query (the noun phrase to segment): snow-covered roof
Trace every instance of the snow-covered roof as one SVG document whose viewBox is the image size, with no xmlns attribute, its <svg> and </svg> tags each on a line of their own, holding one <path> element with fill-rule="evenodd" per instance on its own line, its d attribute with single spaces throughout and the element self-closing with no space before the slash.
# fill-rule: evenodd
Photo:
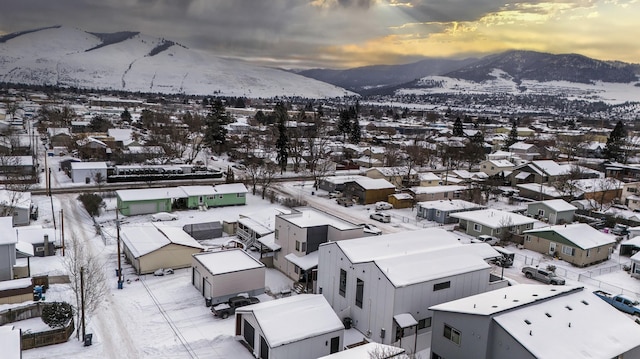
<svg viewBox="0 0 640 359">
<path fill-rule="evenodd" d="M 39 244 L 44 242 L 44 236 L 48 235 L 48 241 L 52 243 L 56 240 L 55 234 L 55 230 L 52 228 L 42 228 L 39 224 L 34 226 L 18 227 L 15 228 L 18 241 L 25 242 L 32 244 Z"/>
<path fill-rule="evenodd" d="M 567 211 L 573 211 L 577 210 L 577 208 L 569 203 L 561 199 L 556 199 L 552 200 L 549 200 L 532 202 L 528 203 L 528 207 L 529 206 L 533 204 L 543 204 L 548 207 L 558 212 Z"/>
<path fill-rule="evenodd" d="M 515 165 L 509 161 L 505 159 L 492 159 L 487 161 L 497 168 L 503 168 L 510 167 L 514 167 Z"/>
<path fill-rule="evenodd" d="M 302 294 L 237 308 L 236 313 L 253 313 L 256 320 L 270 348 L 275 348 L 287 344 L 333 332 L 344 330 L 343 324 L 326 300 L 323 295 Z"/>
<path fill-rule="evenodd" d="M 179 188 L 183 190 L 186 195 L 190 197 L 195 196 L 202 196 L 213 195 L 216 193 L 213 186 L 199 185 L 201 186 L 195 185 L 191 186 L 180 186 Z"/>
<path fill-rule="evenodd" d="M 334 184 L 343 184 L 347 182 L 355 181 L 356 180 L 365 178 L 364 176 L 358 175 L 340 175 L 338 176 L 328 176 L 324 178 L 323 177 L 323 181 Z"/>
<path fill-rule="evenodd" d="M 424 173 L 419 173 L 419 179 L 422 181 L 439 181 L 440 179 L 440 177 L 432 172 L 428 172 Z"/>
<path fill-rule="evenodd" d="M 399 166 L 397 167 L 379 167 L 367 169 L 365 172 L 377 171 L 381 173 L 384 177 L 402 176 L 406 176 L 408 172 L 412 175 L 418 174 L 414 169 L 409 170 L 408 166 Z"/>
<path fill-rule="evenodd" d="M 32 156 L 0 156 L 0 163 L 3 167 L 22 166 L 32 166 L 34 165 L 33 158 Z"/>
<path fill-rule="evenodd" d="M 229 184 L 219 184 L 214 186 L 216 193 L 221 194 L 245 193 L 249 192 L 243 183 L 231 183 Z"/>
<path fill-rule="evenodd" d="M 640 345 L 640 326 L 607 303 L 588 291 L 581 290 L 554 297 L 548 300 L 495 316 L 493 320 L 506 331 L 535 357 L 540 358 L 571 358 L 580 359 L 603 358 L 614 358 Z M 517 288 L 519 285 L 507 288 Z"/>
<path fill-rule="evenodd" d="M 9 244 L 14 244 L 17 242 L 17 238 L 16 233 L 13 229 L 13 217 L 0 217 L 0 233 L 4 234 L 0 236 L 0 245 Z"/>
<path fill-rule="evenodd" d="M 17 254 L 22 254 L 23 256 L 30 257 L 34 256 L 34 248 L 32 244 L 31 243 L 25 242 L 18 240 L 15 245 Z"/>
<path fill-rule="evenodd" d="M 76 170 L 87 169 L 91 170 L 96 169 L 107 169 L 107 165 L 106 162 L 71 162 L 70 164 L 72 170 Z"/>
<path fill-rule="evenodd" d="M 468 209 L 482 209 L 487 207 L 475 203 L 462 200 L 458 199 L 452 199 L 450 200 L 440 200 L 419 202 L 417 203 L 418 207 L 425 208 L 432 208 L 438 210 L 446 211 Z"/>
<path fill-rule="evenodd" d="M 532 148 L 535 148 L 535 145 L 526 143 L 524 142 L 517 142 L 508 147 L 511 150 L 528 150 Z"/>
<path fill-rule="evenodd" d="M 26 288 L 32 285 L 32 280 L 31 276 L 26 278 L 16 279 L 10 280 L 0 281 L 0 291 L 15 289 Z"/>
<path fill-rule="evenodd" d="M 389 196 L 393 197 L 397 200 L 410 200 L 414 198 L 410 195 L 411 194 L 406 193 L 396 193 Z"/>
<path fill-rule="evenodd" d="M 312 227 L 328 225 L 340 230 L 351 230 L 360 227 L 352 223 L 327 213 L 311 207 L 298 207 L 294 213 L 280 215 L 280 217 L 302 228 Z"/>
<path fill-rule="evenodd" d="M 282 214 L 288 214 L 292 212 L 291 210 L 278 207 L 270 207 L 259 211 L 246 214 L 241 214 L 238 222 L 260 235 L 265 235 L 271 233 L 275 230 L 275 216 Z"/>
<path fill-rule="evenodd" d="M 617 190 L 622 188 L 624 184 L 623 182 L 611 177 L 605 178 L 583 179 L 576 180 L 572 180 L 571 184 L 580 190 L 586 193 L 598 192 L 613 191 Z"/>
<path fill-rule="evenodd" d="M 318 257 L 319 251 L 315 251 L 303 256 L 298 256 L 294 253 L 287 254 L 285 257 L 287 260 L 300 268 L 306 271 L 315 267 L 318 265 Z"/>
<path fill-rule="evenodd" d="M 589 249 L 615 243 L 614 237 L 597 230 L 585 223 L 574 223 L 576 224 L 558 225 L 529 230 L 528 230 L 523 233 L 528 234 L 539 235 L 545 233 L 555 233 L 570 242 L 582 249 Z"/>
<path fill-rule="evenodd" d="M 536 193 L 540 193 L 541 189 L 543 194 L 552 197 L 561 197 L 569 194 L 565 193 L 559 191 L 554 187 L 546 185 L 542 185 L 534 183 L 527 183 L 525 184 L 519 184 L 515 186 L 518 188 L 528 190 Z M 574 195 L 578 195 L 580 193 L 574 193 Z"/>
<path fill-rule="evenodd" d="M 230 249 L 228 250 L 201 253 L 194 255 L 194 258 L 202 264 L 211 274 L 216 275 L 247 270 L 265 267 L 264 264 L 254 258 L 243 250 L 241 249 Z"/>
<path fill-rule="evenodd" d="M 166 188 L 151 188 L 141 189 L 121 190 L 117 190 L 116 193 L 118 197 L 122 201 L 133 201 L 152 200 L 172 198 L 183 198 L 187 196 L 182 189 L 178 187 L 168 187 Z"/>
<path fill-rule="evenodd" d="M 470 211 L 454 213 L 450 214 L 451 217 L 474 222 L 492 228 L 501 228 L 505 226 L 516 226 L 538 222 L 537 220 L 532 218 L 515 213 L 492 209 L 486 209 L 484 210 Z"/>
<path fill-rule="evenodd" d="M 433 186 L 417 187 L 413 187 L 408 189 L 417 195 L 424 194 L 431 194 L 447 192 L 456 191 L 461 191 L 466 189 L 466 186 L 450 185 L 445 185 L 441 186 Z"/>
<path fill-rule="evenodd" d="M 23 192 L 0 189 L 0 205 L 4 205 L 8 207 L 24 209 L 30 209 L 32 202 L 31 196 L 31 192 Z"/>
<path fill-rule="evenodd" d="M 395 186 L 386 180 L 384 179 L 361 178 L 354 181 L 360 186 L 366 190 L 386 189 L 395 188 Z"/>
<path fill-rule="evenodd" d="M 171 244 L 175 244 L 200 249 L 204 248 L 194 239 L 180 228 L 167 226 L 159 223 L 154 223 L 150 225 L 126 227 L 121 227 L 121 238 L 123 242 L 129 249 L 134 258 L 138 258 Z"/>
</svg>

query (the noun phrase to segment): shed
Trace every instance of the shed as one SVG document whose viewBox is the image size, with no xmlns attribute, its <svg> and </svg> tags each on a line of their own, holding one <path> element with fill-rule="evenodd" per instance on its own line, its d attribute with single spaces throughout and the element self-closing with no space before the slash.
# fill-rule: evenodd
<svg viewBox="0 0 640 359">
<path fill-rule="evenodd" d="M 204 240 L 217 238 L 222 237 L 222 225 L 220 221 L 214 221 L 210 222 L 194 223 L 184 225 L 183 230 L 196 240 Z"/>
<path fill-rule="evenodd" d="M 180 228 L 153 223 L 149 225 L 130 227 L 123 227 L 121 230 L 121 236 L 124 246 L 124 254 L 136 270 L 137 274 L 148 274 L 162 268 L 185 268 L 191 266 L 191 255 L 202 251 L 203 247 Z"/>
<path fill-rule="evenodd" d="M 4 212 L 6 216 L 12 216 L 12 222 L 13 226 L 25 226 L 30 224 L 32 209 L 33 206 L 31 192 L 22 192 L 2 189 L 0 192 L 0 211 Z"/>
<path fill-rule="evenodd" d="M 571 204 L 561 199 L 554 199 L 556 200 L 551 200 L 531 202 L 527 204 L 527 215 L 538 219 L 542 219 L 552 225 L 559 224 L 569 223 L 573 222 L 575 212 L 577 208 Z"/>
<path fill-rule="evenodd" d="M 16 228 L 16 233 L 18 241 L 28 243 L 33 246 L 34 255 L 41 257 L 55 255 L 56 251 L 56 243 L 55 230 L 52 228 L 43 228 L 39 225 L 33 225 L 35 226 L 20 227 Z"/>
<path fill-rule="evenodd" d="M 412 196 L 408 193 L 396 193 L 388 196 L 387 202 L 391 204 L 396 209 L 407 208 L 411 208 L 414 204 L 414 200 Z"/>
<path fill-rule="evenodd" d="M 353 197 L 358 198 L 358 202 L 362 204 L 371 204 L 380 201 L 387 201 L 389 195 L 395 193 L 395 186 L 391 183 L 384 179 L 362 178 L 364 179 L 358 179 L 344 184 L 344 193 L 345 197 Z"/>
<path fill-rule="evenodd" d="M 262 358 L 295 359 L 313 359 L 341 351 L 344 343 L 344 325 L 322 295 L 301 294 L 276 300 L 264 302 L 240 308 L 236 312 L 236 335 L 241 337 L 255 357 Z"/>
<path fill-rule="evenodd" d="M 213 304 L 224 302 L 239 293 L 246 293 L 252 296 L 264 293 L 266 269 L 265 265 L 241 249 L 230 249 L 220 251 L 200 253 L 192 256 L 192 283 L 204 297 L 211 298 Z"/>
<path fill-rule="evenodd" d="M 106 182 L 107 178 L 107 166 L 106 162 L 70 162 L 71 172 L 71 176 L 72 182 L 77 183 L 83 183 L 88 184 L 92 182 L 96 183 L 101 182 Z"/>
</svg>

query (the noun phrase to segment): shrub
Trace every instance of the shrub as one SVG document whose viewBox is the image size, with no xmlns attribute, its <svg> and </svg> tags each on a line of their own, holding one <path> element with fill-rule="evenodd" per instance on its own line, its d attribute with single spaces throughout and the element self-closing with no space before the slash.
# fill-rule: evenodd
<svg viewBox="0 0 640 359">
<path fill-rule="evenodd" d="M 65 302 L 53 302 L 45 305 L 42 311 L 42 315 L 41 317 L 44 323 L 50 326 L 48 327 L 55 328 L 62 327 L 71 319 L 73 315 L 73 311 L 71 305 Z"/>
<path fill-rule="evenodd" d="M 100 213 L 100 208 L 103 206 L 104 202 L 101 196 L 93 193 L 82 193 L 78 198 L 83 205 L 87 212 L 92 216 L 98 216 Z"/>
</svg>

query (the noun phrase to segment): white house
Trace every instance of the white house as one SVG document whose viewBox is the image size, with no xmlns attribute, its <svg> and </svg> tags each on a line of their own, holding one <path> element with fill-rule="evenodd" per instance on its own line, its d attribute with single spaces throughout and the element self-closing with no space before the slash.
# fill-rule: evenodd
<svg viewBox="0 0 640 359">
<path fill-rule="evenodd" d="M 534 285 L 520 284 L 430 307 L 433 312 L 433 334 L 431 344 L 431 358 L 464 359 L 470 358 L 479 359 L 520 359 L 535 358 L 546 359 L 567 358 L 578 359 L 601 358 L 640 358 L 640 327 L 625 315 L 583 287 Z"/>
<path fill-rule="evenodd" d="M 254 245 L 257 239 L 268 235 L 275 232 L 275 224 L 277 215 L 291 213 L 291 210 L 277 207 L 271 207 L 259 211 L 246 214 L 240 214 L 239 216 L 236 234 L 241 241 L 248 247 Z"/>
<path fill-rule="evenodd" d="M 106 162 L 71 162 L 71 176 L 72 182 L 77 183 L 96 183 L 99 181 L 106 182 L 107 178 L 107 166 Z"/>
<path fill-rule="evenodd" d="M 24 226 L 30 224 L 32 210 L 33 206 L 31 192 L 24 192 L 1 189 L 0 192 L 0 213 L 4 214 L 4 215 L 13 217 L 13 226 Z"/>
<path fill-rule="evenodd" d="M 404 348 L 411 353 L 428 347 L 432 315 L 428 308 L 432 305 L 506 286 L 506 282 L 490 276 L 491 266 L 483 259 L 488 257 L 486 250 L 496 252 L 488 256 L 497 257 L 498 253 L 488 245 L 481 251 L 475 246 L 462 244 L 455 235 L 441 229 L 431 228 L 423 230 L 403 232 L 335 242 L 328 242 L 321 245 L 319 251 L 317 292 L 323 294 L 336 313 L 371 340 Z"/>
<path fill-rule="evenodd" d="M 246 293 L 253 296 L 265 293 L 265 278 L 266 272 L 265 265 L 241 249 L 230 249 L 213 252 L 205 252 L 193 255 L 192 262 L 192 283 L 205 298 L 211 298 L 213 304 L 224 302 L 240 293 Z"/>
<path fill-rule="evenodd" d="M 460 229 L 473 236 L 488 235 L 500 237 L 505 229 L 514 234 L 521 235 L 523 231 L 533 229 L 535 223 L 540 223 L 538 220 L 515 213 L 493 209 L 485 209 L 481 210 L 453 213 L 449 216 L 459 219 Z"/>
<path fill-rule="evenodd" d="M 322 295 L 302 294 L 243 307 L 236 309 L 236 335 L 241 337 L 256 358 L 269 359 L 313 359 L 341 351 L 344 345 L 344 326 Z"/>
<path fill-rule="evenodd" d="M 370 343 L 355 346 L 343 351 L 318 358 L 319 359 L 370 359 L 374 358 L 385 359 L 409 359 L 409 357 L 404 349 L 388 345 L 386 345 L 374 342 L 368 342 Z"/>
</svg>

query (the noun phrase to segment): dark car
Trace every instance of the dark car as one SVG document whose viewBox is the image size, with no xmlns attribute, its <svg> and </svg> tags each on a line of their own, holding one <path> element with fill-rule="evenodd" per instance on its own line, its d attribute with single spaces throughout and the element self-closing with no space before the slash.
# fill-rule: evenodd
<svg viewBox="0 0 640 359">
<path fill-rule="evenodd" d="M 237 296 L 229 299 L 226 303 L 222 303 L 211 307 L 211 310 L 214 315 L 223 319 L 225 319 L 229 316 L 234 314 L 237 308 L 253 304 L 259 303 L 260 301 L 257 297 L 251 297 Z"/>
</svg>

